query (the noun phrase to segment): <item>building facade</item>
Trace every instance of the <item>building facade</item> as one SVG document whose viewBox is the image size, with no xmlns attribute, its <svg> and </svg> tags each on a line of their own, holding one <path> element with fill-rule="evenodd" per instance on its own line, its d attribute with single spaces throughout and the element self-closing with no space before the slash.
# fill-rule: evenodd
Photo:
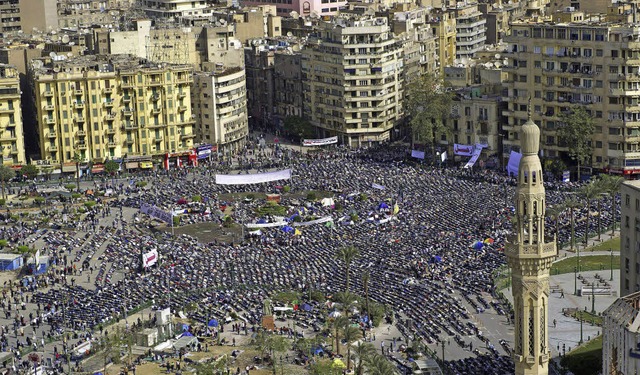
<svg viewBox="0 0 640 375">
<path fill-rule="evenodd" d="M 621 186 L 620 192 L 621 196 L 621 208 L 620 267 L 620 296 L 623 296 L 640 291 L 640 255 L 637 253 L 640 248 L 640 182 L 636 181 L 625 181 Z"/>
<path fill-rule="evenodd" d="M 339 10 L 347 5 L 349 1 L 337 0 L 283 0 L 279 1 L 269 0 L 249 0 L 240 2 L 244 6 L 249 6 L 272 5 L 276 7 L 276 12 L 278 16 L 287 17 L 293 12 L 294 12 L 301 16 L 306 17 L 313 15 L 316 16 L 328 16 L 336 14 Z"/>
<path fill-rule="evenodd" d="M 340 143 L 354 147 L 375 144 L 391 140 L 393 127 L 400 122 L 403 116 L 402 102 L 403 90 L 403 45 L 393 35 L 385 18 L 364 18 L 357 20 L 336 19 L 333 23 L 324 23 L 316 34 L 310 37 L 308 47 L 302 51 L 303 90 L 305 95 L 304 117 L 316 128 L 319 137 L 338 136 Z"/>
<path fill-rule="evenodd" d="M 557 255 L 555 239 L 545 237 L 545 192 L 541 162 L 538 156 L 540 139 L 540 129 L 530 118 L 520 129 L 522 156 L 519 165 L 515 197 L 516 217 L 515 233 L 508 239 L 505 253 L 508 263 L 512 270 L 512 283 L 513 287 L 515 334 L 513 354 L 516 375 L 547 375 L 550 356 L 550 349 L 548 345 L 549 271 Z"/>
<path fill-rule="evenodd" d="M 454 15 L 456 22 L 456 58 L 461 60 L 475 58 L 475 54 L 483 49 L 486 41 L 486 19 L 482 13 L 478 9 L 478 3 L 463 3 L 466 5 L 459 5 L 455 7 Z"/>
<path fill-rule="evenodd" d="M 627 374 L 637 374 L 640 370 L 640 340 L 637 333 L 640 331 L 640 292 L 635 292 L 618 299 L 609 307 L 603 313 L 603 340 L 602 357 L 603 361 L 602 374 L 610 375 Z"/>
<path fill-rule="evenodd" d="M 212 72 L 199 72 L 194 75 L 194 82 L 192 94 L 192 100 L 194 108 L 196 142 L 201 143 L 216 145 L 218 151 L 227 154 L 241 149 L 245 144 L 248 133 L 248 122 L 245 73 L 244 69 L 240 67 L 234 68 L 222 68 Z"/>
<path fill-rule="evenodd" d="M 26 163 L 21 105 L 21 95 L 19 74 L 16 68 L 10 65 L 0 64 L 0 152 L 2 155 L 2 164 L 12 166 L 22 165 Z"/>
<path fill-rule="evenodd" d="M 640 30 L 626 25 L 617 26 L 608 24 L 587 23 L 517 22 L 512 24 L 511 34 L 507 36 L 508 50 L 503 55 L 506 65 L 501 68 L 510 74 L 506 82 L 508 90 L 505 100 L 509 104 L 504 113 L 509 121 L 505 124 L 504 159 L 508 157 L 510 151 L 519 149 L 517 127 L 527 120 L 527 101 L 531 98 L 533 102 L 533 118 L 541 124 L 543 145 L 542 150 L 544 158 L 555 158 L 566 155 L 567 146 L 558 139 L 557 130 L 561 123 L 561 114 L 569 112 L 577 106 L 583 106 L 594 119 L 596 128 L 592 141 L 593 150 L 590 164 L 597 169 L 627 175 L 640 174 L 640 103 L 638 99 L 640 86 Z"/>
<path fill-rule="evenodd" d="M 57 17 L 57 0 L 0 0 L 0 33 L 7 34 L 22 31 L 25 33 L 32 33 L 35 28 L 41 31 L 48 31 L 57 28 L 58 24 Z"/>
<path fill-rule="evenodd" d="M 191 112 L 191 101 L 192 67 L 187 65 L 174 65 L 153 63 L 130 56 L 85 56 L 80 58 L 55 62 L 41 66 L 35 65 L 33 75 L 41 158 L 61 167 L 63 172 L 67 172 L 76 155 L 84 162 L 95 163 L 127 157 L 142 156 L 161 158 L 167 153 L 187 151 L 192 148 L 195 135 L 193 128 L 194 123 Z"/>
</svg>

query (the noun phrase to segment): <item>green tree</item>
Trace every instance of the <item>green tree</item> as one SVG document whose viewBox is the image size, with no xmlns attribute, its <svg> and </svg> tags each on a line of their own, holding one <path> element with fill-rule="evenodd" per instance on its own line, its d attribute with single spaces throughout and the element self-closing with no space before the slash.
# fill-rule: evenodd
<svg viewBox="0 0 640 375">
<path fill-rule="evenodd" d="M 340 304 L 343 312 L 347 317 L 354 304 L 357 299 L 357 296 L 353 293 L 347 292 L 338 292 L 333 296 L 334 301 Z"/>
<path fill-rule="evenodd" d="M 588 242 L 590 227 L 590 210 L 591 202 L 595 199 L 602 193 L 602 189 L 601 184 L 598 183 L 597 180 L 593 180 L 587 184 L 582 186 L 579 190 L 579 194 L 585 199 L 586 203 L 587 212 L 586 219 L 586 227 L 584 237 L 584 245 L 586 249 Z"/>
<path fill-rule="evenodd" d="M 337 355 L 339 356 L 340 354 L 340 339 L 342 330 L 349 324 L 349 319 L 345 316 L 339 316 L 334 319 L 331 323 L 331 325 L 334 331 L 335 337 L 336 348 L 335 349 Z"/>
<path fill-rule="evenodd" d="M 109 175 L 112 176 L 118 171 L 120 166 L 119 165 L 118 163 L 112 160 L 109 160 L 105 163 L 104 168 L 105 172 Z"/>
<path fill-rule="evenodd" d="M 449 133 L 449 129 L 446 125 L 446 119 L 451 115 L 451 105 L 454 95 L 452 91 L 448 90 L 443 80 L 432 74 L 424 74 L 408 86 L 407 112 L 411 127 L 412 133 L 412 141 L 424 142 L 425 144 L 430 143 L 433 147 L 433 153 L 435 158 L 435 147 L 438 140 L 438 136 Z"/>
<path fill-rule="evenodd" d="M 392 375 L 397 373 L 394 365 L 389 361 L 382 355 L 376 353 L 376 354 L 369 356 L 365 362 L 365 366 L 367 375 Z"/>
<path fill-rule="evenodd" d="M 345 269 L 345 292 L 349 292 L 350 288 L 350 268 L 351 264 L 359 255 L 359 251 L 356 247 L 352 246 L 348 246 L 339 249 L 336 254 L 336 258 L 342 261 L 344 265 Z"/>
<path fill-rule="evenodd" d="M 365 297 L 365 310 L 370 320 L 371 318 L 371 314 L 369 306 L 369 288 L 370 274 L 368 270 L 365 270 L 361 275 L 361 280 L 363 285 L 363 289 Z"/>
<path fill-rule="evenodd" d="M 347 371 L 350 371 L 351 367 L 351 353 L 352 343 L 356 341 L 362 337 L 361 330 L 348 324 L 344 329 L 342 334 L 347 346 Z"/>
<path fill-rule="evenodd" d="M 312 125 L 306 120 L 300 117 L 296 116 L 290 116 L 285 118 L 284 123 L 284 129 L 288 134 L 292 136 L 300 139 L 311 138 L 315 136 L 315 131 Z"/>
<path fill-rule="evenodd" d="M 608 175 L 600 175 L 601 184 L 603 192 L 609 195 L 611 199 L 611 207 L 612 229 L 612 237 L 615 233 L 616 219 L 616 196 L 620 189 L 621 184 L 624 182 L 624 178 L 620 176 Z"/>
<path fill-rule="evenodd" d="M 559 216 L 564 212 L 565 208 L 562 204 L 557 204 L 546 208 L 545 212 L 546 216 L 547 216 L 553 219 L 554 223 L 555 231 L 556 238 L 557 238 L 559 231 Z"/>
<path fill-rule="evenodd" d="M 22 167 L 21 172 L 24 175 L 29 179 L 31 180 L 35 178 L 38 174 L 38 170 L 36 166 L 32 164 L 29 164 Z"/>
<path fill-rule="evenodd" d="M 9 167 L 5 165 L 0 165 L 0 180 L 2 184 L 2 196 L 5 200 L 6 199 L 5 186 L 6 182 L 7 182 L 16 175 L 14 170 Z"/>
<path fill-rule="evenodd" d="M 72 159 L 75 164 L 76 168 L 76 180 L 77 190 L 79 193 L 80 189 L 80 185 L 79 187 L 80 179 L 80 172 L 79 168 L 80 164 L 83 160 L 82 156 L 77 152 L 75 152 Z"/>
<path fill-rule="evenodd" d="M 375 354 L 375 348 L 372 343 L 360 342 L 354 347 L 354 355 L 356 360 L 355 365 L 355 375 L 363 375 L 364 371 L 365 362 L 367 361 L 369 357 Z"/>
<path fill-rule="evenodd" d="M 587 162 L 592 154 L 591 140 L 595 129 L 595 124 L 592 116 L 582 107 L 576 107 L 571 112 L 563 112 L 560 116 L 562 126 L 558 128 L 557 133 L 559 141 L 567 145 L 568 149 L 568 155 L 573 161 L 577 163 L 577 176 L 579 181 L 581 179 L 580 172 L 581 165 Z"/>
<path fill-rule="evenodd" d="M 342 374 L 341 369 L 333 367 L 333 362 L 329 359 L 322 359 L 317 361 L 310 366 L 310 375 L 338 375 Z"/>
</svg>

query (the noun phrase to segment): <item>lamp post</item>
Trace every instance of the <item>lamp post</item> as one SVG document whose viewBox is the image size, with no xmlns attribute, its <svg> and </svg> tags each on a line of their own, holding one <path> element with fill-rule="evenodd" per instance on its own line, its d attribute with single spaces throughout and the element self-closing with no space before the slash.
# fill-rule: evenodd
<svg viewBox="0 0 640 375">
<path fill-rule="evenodd" d="M 447 374 L 446 373 L 447 371 L 446 372 L 445 357 L 445 345 L 444 338 L 441 342 L 442 351 L 442 355 L 443 373 Z"/>
<path fill-rule="evenodd" d="M 592 289 L 591 287 L 592 293 L 592 305 L 591 314 L 595 315 L 596 314 L 595 307 L 595 282 L 592 282 Z"/>
<path fill-rule="evenodd" d="M 610 280 L 608 281 L 613 281 L 613 249 L 611 249 L 610 254 Z"/>
<path fill-rule="evenodd" d="M 578 296 L 577 295 L 577 267 L 574 267 L 574 295 Z"/>
<path fill-rule="evenodd" d="M 583 319 L 582 314 L 579 315 L 580 325 L 580 338 L 579 345 L 580 345 L 584 342 L 583 339 Z"/>
</svg>

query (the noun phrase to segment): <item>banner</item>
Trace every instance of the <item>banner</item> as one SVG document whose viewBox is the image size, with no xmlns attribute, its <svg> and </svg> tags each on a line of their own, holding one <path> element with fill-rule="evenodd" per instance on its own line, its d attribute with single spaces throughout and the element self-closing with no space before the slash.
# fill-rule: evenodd
<svg viewBox="0 0 640 375">
<path fill-rule="evenodd" d="M 424 151 L 412 150 L 411 155 L 412 157 L 420 159 L 424 159 L 425 157 L 425 153 Z"/>
<path fill-rule="evenodd" d="M 207 145 L 202 145 L 197 147 L 196 149 L 197 155 L 197 159 L 202 159 L 207 158 L 211 155 L 213 146 L 209 144 L 205 144 Z"/>
<path fill-rule="evenodd" d="M 319 139 L 304 139 L 303 142 L 303 146 L 320 146 L 332 144 L 336 144 L 338 141 L 337 136 L 327 138 Z"/>
<path fill-rule="evenodd" d="M 372 183 L 372 188 L 381 190 L 385 190 L 386 189 L 385 186 L 375 183 Z"/>
<path fill-rule="evenodd" d="M 173 217 L 172 213 L 167 212 L 155 206 L 150 205 L 146 203 L 142 203 L 140 210 L 141 212 L 148 215 L 153 218 L 167 223 L 173 226 Z"/>
<path fill-rule="evenodd" d="M 318 219 L 305 222 L 294 222 L 293 225 L 294 227 L 305 226 L 324 223 L 326 222 L 333 221 L 333 219 L 331 216 L 327 216 Z"/>
<path fill-rule="evenodd" d="M 285 170 L 262 173 L 250 174 L 228 175 L 216 174 L 216 184 L 227 185 L 233 185 L 254 184 L 274 181 L 291 179 L 291 172 L 290 168 Z"/>
<path fill-rule="evenodd" d="M 40 249 L 38 249 L 35 254 L 34 256 L 35 260 L 34 260 L 36 267 L 38 267 L 40 263 Z"/>
<path fill-rule="evenodd" d="M 562 181 L 566 183 L 566 182 L 570 182 L 570 171 L 563 171 L 562 177 Z"/>
<path fill-rule="evenodd" d="M 473 151 L 472 155 L 470 159 L 464 167 L 465 169 L 472 168 L 477 161 L 481 154 L 484 145 L 480 144 L 476 144 Z"/>
<path fill-rule="evenodd" d="M 512 176 L 517 177 L 519 169 L 519 165 L 522 154 L 518 152 L 512 151 L 511 150 L 510 156 L 508 161 L 507 170 L 508 175 Z"/>
<path fill-rule="evenodd" d="M 441 162 L 443 162 L 444 163 L 447 159 L 447 151 L 444 151 L 441 155 Z"/>
<path fill-rule="evenodd" d="M 142 254 L 142 264 L 143 268 L 147 268 L 152 266 L 157 263 L 159 256 L 157 250 L 154 249 L 149 252 Z"/>
<path fill-rule="evenodd" d="M 474 147 L 470 145 L 454 144 L 454 155 L 463 156 L 472 156 L 474 151 Z"/>
<path fill-rule="evenodd" d="M 279 222 L 265 223 L 253 223 L 245 224 L 245 227 L 249 229 L 263 228 L 276 227 L 281 226 L 288 225 L 288 222 L 284 221 L 277 221 Z"/>
</svg>

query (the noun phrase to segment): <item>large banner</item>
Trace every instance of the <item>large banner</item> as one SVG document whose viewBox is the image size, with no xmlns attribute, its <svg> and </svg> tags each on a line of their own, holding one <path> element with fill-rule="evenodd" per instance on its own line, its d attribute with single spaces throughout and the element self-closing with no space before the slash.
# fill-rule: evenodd
<svg viewBox="0 0 640 375">
<path fill-rule="evenodd" d="M 291 179 L 291 172 L 290 168 L 285 170 L 262 173 L 250 174 L 228 175 L 216 174 L 216 184 L 227 185 L 235 185 L 254 184 L 274 181 Z"/>
<path fill-rule="evenodd" d="M 204 159 L 210 157 L 212 150 L 213 146 L 209 144 L 205 144 L 207 145 L 202 145 L 197 147 L 196 150 L 197 155 L 197 159 Z"/>
<path fill-rule="evenodd" d="M 483 147 L 484 146 L 480 144 L 476 144 L 474 150 L 470 159 L 464 167 L 465 169 L 470 168 L 472 168 L 477 161 L 479 157 L 481 154 Z"/>
<path fill-rule="evenodd" d="M 474 151 L 474 146 L 470 145 L 454 144 L 454 155 L 463 156 L 472 156 Z"/>
<path fill-rule="evenodd" d="M 263 223 L 251 223 L 245 224 L 245 227 L 249 229 L 264 228 L 275 227 L 287 225 L 290 224 L 286 221 L 277 221 L 279 222 Z"/>
<path fill-rule="evenodd" d="M 140 210 L 141 212 L 148 215 L 153 218 L 163 221 L 173 226 L 173 217 L 172 213 L 163 210 L 155 206 L 150 205 L 146 203 L 142 203 Z"/>
<path fill-rule="evenodd" d="M 425 157 L 425 153 L 424 151 L 412 150 L 411 155 L 412 157 L 420 159 L 424 159 Z"/>
<path fill-rule="evenodd" d="M 157 250 L 154 249 L 149 252 L 145 253 L 142 254 L 142 262 L 143 268 L 147 268 L 152 266 L 157 263 L 159 255 L 158 254 Z"/>
<path fill-rule="evenodd" d="M 376 183 L 372 183 L 372 188 L 380 190 L 384 190 L 387 188 L 384 186 Z"/>
<path fill-rule="evenodd" d="M 337 135 L 333 137 L 326 138 L 320 139 L 304 139 L 303 142 L 303 146 L 320 146 L 332 144 L 336 144 L 338 141 Z"/>
<path fill-rule="evenodd" d="M 306 226 L 323 223 L 331 221 L 334 219 L 330 216 L 326 216 L 318 219 L 305 222 L 294 222 L 293 225 L 295 227 L 302 226 Z"/>
<path fill-rule="evenodd" d="M 507 170 L 508 175 L 512 176 L 517 177 L 519 169 L 519 165 L 522 155 L 521 153 L 513 151 L 511 151 L 510 156 L 508 161 Z"/>
</svg>

